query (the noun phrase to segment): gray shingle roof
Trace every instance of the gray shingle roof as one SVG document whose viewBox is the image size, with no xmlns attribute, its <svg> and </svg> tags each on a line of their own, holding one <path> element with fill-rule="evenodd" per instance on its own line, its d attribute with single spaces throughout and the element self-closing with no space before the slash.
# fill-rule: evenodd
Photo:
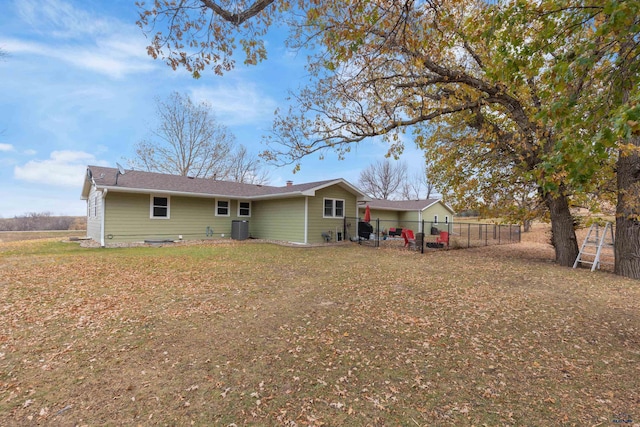
<svg viewBox="0 0 640 427">
<path fill-rule="evenodd" d="M 116 168 L 96 166 L 87 166 L 97 187 L 102 188 L 107 188 L 111 191 L 134 191 L 141 192 L 146 191 L 162 193 L 181 193 L 187 195 L 192 195 L 243 198 L 251 199 L 260 198 L 295 196 L 335 183 L 351 188 L 352 192 L 362 193 L 342 179 L 327 180 L 280 187 L 265 185 L 249 184 L 201 178 L 196 178 L 142 171 L 128 170 L 123 174 L 118 174 Z"/>
</svg>

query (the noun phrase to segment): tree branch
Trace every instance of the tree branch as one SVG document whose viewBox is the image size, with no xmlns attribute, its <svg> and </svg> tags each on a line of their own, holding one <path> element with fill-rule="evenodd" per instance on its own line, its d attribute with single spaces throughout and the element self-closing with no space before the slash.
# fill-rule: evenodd
<svg viewBox="0 0 640 427">
<path fill-rule="evenodd" d="M 204 6 L 212 10 L 212 11 L 223 19 L 237 26 L 258 14 L 275 1 L 276 0 L 258 0 L 245 10 L 238 13 L 233 13 L 225 9 L 212 0 L 201 0 Z"/>
</svg>

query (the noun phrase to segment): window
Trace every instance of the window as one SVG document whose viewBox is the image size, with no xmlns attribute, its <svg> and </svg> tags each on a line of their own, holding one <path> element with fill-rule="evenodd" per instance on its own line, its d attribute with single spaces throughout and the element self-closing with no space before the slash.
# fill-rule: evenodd
<svg viewBox="0 0 640 427">
<path fill-rule="evenodd" d="M 165 219 L 169 219 L 169 197 L 161 196 L 151 196 L 151 218 Z"/>
<path fill-rule="evenodd" d="M 438 215 L 434 215 L 434 224 L 438 224 Z"/>
<path fill-rule="evenodd" d="M 344 217 L 344 200 L 336 199 L 324 199 L 324 212 L 323 216 L 326 218 L 340 218 Z"/>
<path fill-rule="evenodd" d="M 251 202 L 247 202 L 239 201 L 238 206 L 238 216 L 241 217 L 250 217 L 251 215 Z"/>
<path fill-rule="evenodd" d="M 229 200 L 217 200 L 216 205 L 216 211 L 215 215 L 218 216 L 228 216 L 230 215 L 230 211 L 229 206 L 230 208 L 230 204 Z"/>
<path fill-rule="evenodd" d="M 447 223 L 448 225 L 449 221 L 449 217 L 447 216 L 445 216 L 445 223 Z"/>
<path fill-rule="evenodd" d="M 329 217 L 333 216 L 333 200 L 331 199 L 325 199 L 324 202 L 324 215 L 325 217 Z"/>
</svg>

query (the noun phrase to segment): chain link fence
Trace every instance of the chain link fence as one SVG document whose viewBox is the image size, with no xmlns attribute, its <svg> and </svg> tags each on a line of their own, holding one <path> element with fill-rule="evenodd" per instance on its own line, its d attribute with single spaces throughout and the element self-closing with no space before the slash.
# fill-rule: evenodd
<svg viewBox="0 0 640 427">
<path fill-rule="evenodd" d="M 520 243 L 521 239 L 521 226 L 511 224 L 495 224 L 472 222 L 456 222 L 402 221 L 395 221 L 374 219 L 368 223 L 363 222 L 361 218 L 345 218 L 345 238 L 360 244 L 374 247 L 389 246 L 405 247 L 409 246 L 422 252 L 432 249 L 449 249 L 466 248 L 505 244 Z"/>
</svg>

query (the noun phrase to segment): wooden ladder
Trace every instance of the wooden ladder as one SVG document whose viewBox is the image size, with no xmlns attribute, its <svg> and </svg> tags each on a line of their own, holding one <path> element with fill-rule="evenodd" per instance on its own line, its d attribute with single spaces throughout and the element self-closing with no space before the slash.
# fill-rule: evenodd
<svg viewBox="0 0 640 427">
<path fill-rule="evenodd" d="M 577 268 L 580 263 L 592 265 L 591 271 L 595 271 L 596 268 L 600 268 L 600 264 L 613 264 L 609 262 L 602 262 L 601 257 L 603 253 L 603 249 L 614 248 L 614 237 L 612 224 L 608 221 L 604 227 L 604 231 L 600 235 L 600 228 L 599 224 L 595 223 L 592 224 L 582 245 L 579 253 L 574 263 L 573 268 Z M 589 257 L 593 257 L 592 261 L 584 259 L 585 255 Z M 590 251 L 595 250 L 595 253 Z"/>
</svg>

